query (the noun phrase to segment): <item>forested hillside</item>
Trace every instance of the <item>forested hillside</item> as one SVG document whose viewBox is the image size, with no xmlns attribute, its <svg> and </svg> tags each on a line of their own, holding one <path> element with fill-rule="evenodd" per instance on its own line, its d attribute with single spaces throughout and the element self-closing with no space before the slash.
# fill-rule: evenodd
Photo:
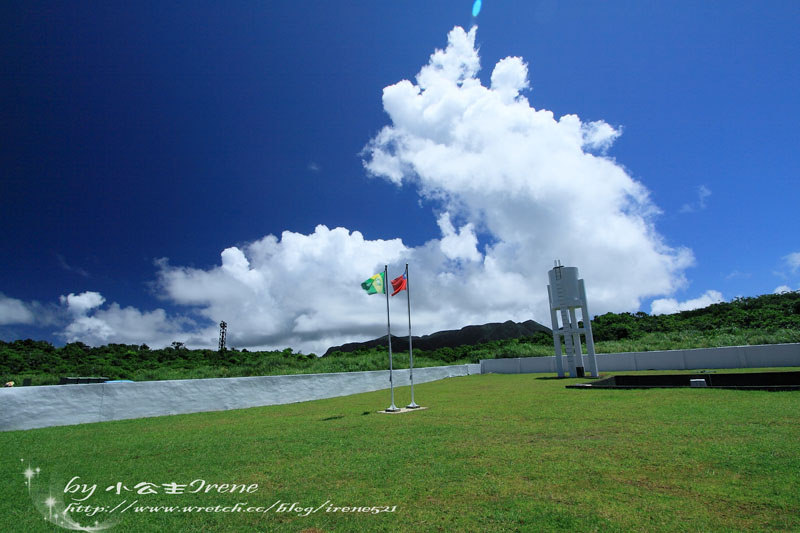
<svg viewBox="0 0 800 533">
<path fill-rule="evenodd" d="M 756 330 L 765 334 L 771 334 L 783 330 L 800 330 L 800 292 L 764 295 L 758 297 L 738 298 L 732 301 L 714 304 L 705 308 L 666 315 L 649 315 L 644 312 L 597 315 L 592 322 L 595 341 L 605 341 L 641 338 L 650 333 L 672 333 L 689 331 L 701 333 L 710 332 L 735 334 L 748 330 Z"/>
<path fill-rule="evenodd" d="M 159 379 L 179 379 L 378 370 L 387 368 L 387 349 L 384 345 L 347 352 L 334 352 L 319 358 L 315 355 L 295 353 L 291 349 L 264 352 L 230 349 L 220 352 L 213 350 L 189 350 L 178 341 L 168 348 L 151 349 L 147 346 L 113 344 L 93 348 L 77 341 L 58 348 L 47 342 L 27 339 L 0 343 L 0 381 L 14 380 L 19 386 L 27 377 L 35 385 L 58 383 L 61 376 L 100 376 L 112 379 L 152 380 Z M 609 313 L 595 317 L 592 325 L 598 353 L 605 353 L 789 342 L 800 342 L 800 292 L 737 299 L 696 310 L 667 315 L 649 315 L 645 313 Z M 542 331 L 532 336 L 474 344 L 455 345 L 431 350 L 414 350 L 415 367 L 432 366 L 446 364 L 477 363 L 481 359 L 553 355 L 552 336 Z M 407 351 L 395 350 L 394 368 L 408 368 Z"/>
</svg>

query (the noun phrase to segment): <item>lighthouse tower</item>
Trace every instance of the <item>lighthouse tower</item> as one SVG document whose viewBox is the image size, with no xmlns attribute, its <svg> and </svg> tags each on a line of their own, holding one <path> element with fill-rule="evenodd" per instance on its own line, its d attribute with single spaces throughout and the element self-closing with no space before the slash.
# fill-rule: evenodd
<svg viewBox="0 0 800 533">
<path fill-rule="evenodd" d="M 579 278 L 578 269 L 574 267 L 564 267 L 557 260 L 553 269 L 549 271 L 549 282 L 548 289 L 557 371 L 559 377 L 565 377 L 562 353 L 562 337 L 566 350 L 570 377 L 584 377 L 585 373 L 584 364 L 584 358 L 581 348 L 581 333 L 585 337 L 590 373 L 591 377 L 598 377 L 598 371 L 590 320 L 587 303 L 584 280 Z M 575 309 L 580 309 L 583 327 L 579 327 Z M 559 327 L 558 314 L 561 318 L 561 327 Z"/>
</svg>

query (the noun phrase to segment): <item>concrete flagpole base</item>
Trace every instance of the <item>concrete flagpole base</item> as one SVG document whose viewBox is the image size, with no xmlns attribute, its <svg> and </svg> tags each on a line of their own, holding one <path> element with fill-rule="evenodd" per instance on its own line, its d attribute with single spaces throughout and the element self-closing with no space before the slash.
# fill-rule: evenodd
<svg viewBox="0 0 800 533">
<path fill-rule="evenodd" d="M 411 412 L 415 412 L 425 410 L 429 407 L 418 406 L 412 409 L 410 408 L 401 408 L 394 411 L 386 410 L 378 411 L 378 413 L 387 414 L 399 414 Z"/>
</svg>

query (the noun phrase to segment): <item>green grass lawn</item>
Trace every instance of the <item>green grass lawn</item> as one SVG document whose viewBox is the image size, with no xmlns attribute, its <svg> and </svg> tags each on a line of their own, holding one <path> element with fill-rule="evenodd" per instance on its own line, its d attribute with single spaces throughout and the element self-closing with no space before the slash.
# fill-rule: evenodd
<svg viewBox="0 0 800 533">
<path fill-rule="evenodd" d="M 22 474 L 26 466 L 42 468 L 32 482 L 32 495 L 55 495 L 68 503 L 62 488 L 73 476 L 98 489 L 84 504 L 113 507 L 124 501 L 142 506 L 232 506 L 238 502 L 267 508 L 277 501 L 321 509 L 316 512 L 231 512 L 103 512 L 91 518 L 71 513 L 81 524 L 119 520 L 109 531 L 129 532 L 184 531 L 685 531 L 800 530 L 800 393 L 698 389 L 602 390 L 565 390 L 564 385 L 582 381 L 547 379 L 543 374 L 469 376 L 416 386 L 416 401 L 429 409 L 397 416 L 375 413 L 389 405 L 388 391 L 288 405 L 0 433 L 3 483 L 0 495 L 4 531 L 58 531 L 34 505 Z M 259 484 L 251 494 L 165 494 L 161 484 L 193 482 Z M 141 481 L 160 486 L 157 494 L 105 491 L 119 483 L 132 489 Z M 393 513 L 348 513 L 326 509 L 345 507 L 396 506 Z M 397 406 L 410 402 L 408 387 L 396 390 Z"/>
</svg>

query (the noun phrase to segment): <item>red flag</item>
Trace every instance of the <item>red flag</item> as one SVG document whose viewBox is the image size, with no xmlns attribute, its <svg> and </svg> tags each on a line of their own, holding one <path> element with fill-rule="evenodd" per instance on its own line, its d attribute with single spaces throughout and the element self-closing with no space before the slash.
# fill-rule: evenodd
<svg viewBox="0 0 800 533">
<path fill-rule="evenodd" d="M 405 272 L 403 275 L 392 280 L 391 281 L 392 287 L 395 291 L 391 294 L 393 296 L 404 290 L 407 290 L 407 278 Z"/>
</svg>

